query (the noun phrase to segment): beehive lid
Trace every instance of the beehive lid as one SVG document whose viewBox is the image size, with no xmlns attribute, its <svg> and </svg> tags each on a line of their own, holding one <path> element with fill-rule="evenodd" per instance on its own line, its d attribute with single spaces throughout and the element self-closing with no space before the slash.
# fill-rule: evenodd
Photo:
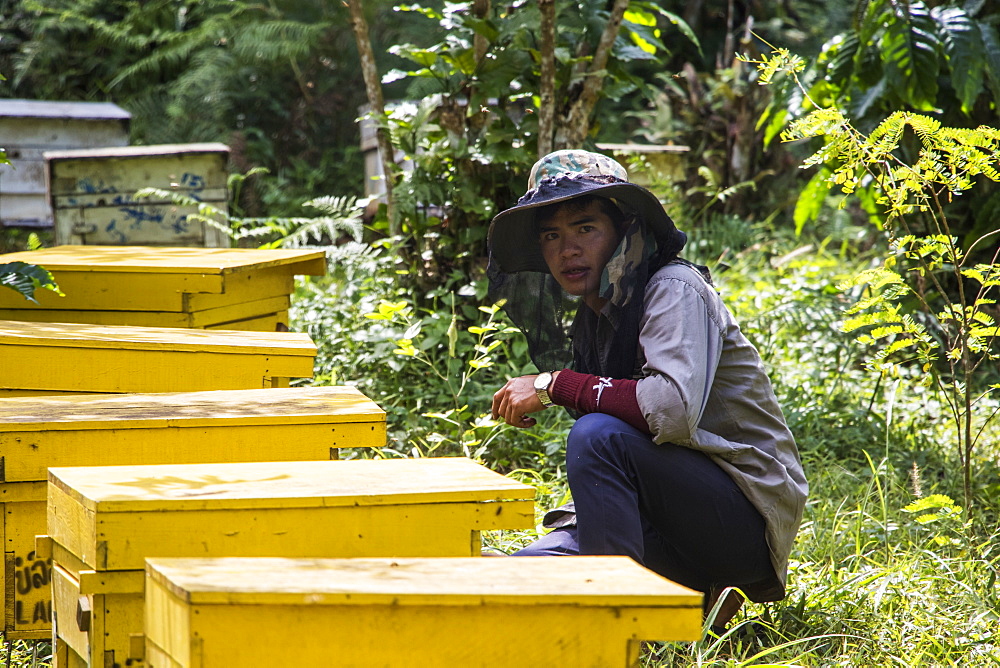
<svg viewBox="0 0 1000 668">
<path fill-rule="evenodd" d="M 62 397 L 29 397 L 0 399 L 0 430 L 7 432 L 32 432 L 62 430 L 186 428 L 221 426 L 226 424 L 255 425 L 355 422 L 385 422 L 385 412 L 355 388 L 346 386 L 284 388 L 114 395 L 74 395 Z"/>
<path fill-rule="evenodd" d="M 106 102 L 70 102 L 39 100 L 11 99 L 9 100 L 0 100 L 0 117 L 21 118 L 40 118 L 94 120 L 127 120 L 131 118 L 131 114 L 115 104 Z"/>
<path fill-rule="evenodd" d="M 46 323 L 0 320 L 0 343 L 7 345 L 46 346 L 66 348 L 106 348 L 120 350 L 145 350 L 187 352 L 200 352 L 315 357 L 316 348 L 308 334 L 291 332 L 267 332 L 149 327 L 119 326 L 67 323 Z"/>
<path fill-rule="evenodd" d="M 534 488 L 509 479 L 465 458 L 417 459 L 285 462 L 49 468 L 49 481 L 81 506 L 97 514 L 195 510 L 210 509 L 215 510 L 397 505 L 401 503 L 435 503 L 532 499 Z"/>
<path fill-rule="evenodd" d="M 625 556 L 567 556 L 563 557 L 471 558 L 398 558 L 308 559 L 257 558 L 177 559 L 147 558 L 147 578 L 163 586 L 184 601 L 194 605 L 224 604 L 323 605 L 429 605 L 476 606 L 492 604 L 517 605 L 585 605 L 701 608 L 701 594 L 656 575 Z"/>
<path fill-rule="evenodd" d="M 67 272 L 191 274 L 224 275 L 238 271 L 288 265 L 296 274 L 322 275 L 326 273 L 325 253 L 321 251 L 296 250 L 128 246 L 90 246 L 64 245 L 50 248 L 0 255 L 0 263 L 19 261 L 42 266 L 50 271 Z"/>
<path fill-rule="evenodd" d="M 107 147 L 45 151 L 43 155 L 46 160 L 52 161 L 76 159 L 111 158 L 139 158 L 152 156 L 159 157 L 170 155 L 178 155 L 208 153 L 229 153 L 229 147 L 221 143 L 196 143 Z"/>
</svg>

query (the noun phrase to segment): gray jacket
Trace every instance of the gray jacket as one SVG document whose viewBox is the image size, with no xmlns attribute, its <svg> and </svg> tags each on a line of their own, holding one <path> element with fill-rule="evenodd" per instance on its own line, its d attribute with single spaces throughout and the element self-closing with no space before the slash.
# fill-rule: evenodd
<svg viewBox="0 0 1000 668">
<path fill-rule="evenodd" d="M 758 352 L 744 335 L 717 293 L 692 266 L 674 262 L 660 269 L 648 282 L 640 331 L 636 379 L 638 403 L 657 443 L 671 443 L 705 452 L 734 480 L 765 520 L 775 583 L 747 595 L 758 601 L 783 599 L 787 562 L 801 519 L 808 488 L 793 438 L 784 420 Z M 573 522 L 573 507 L 562 507 L 546 516 L 546 526 L 564 526 Z"/>
</svg>

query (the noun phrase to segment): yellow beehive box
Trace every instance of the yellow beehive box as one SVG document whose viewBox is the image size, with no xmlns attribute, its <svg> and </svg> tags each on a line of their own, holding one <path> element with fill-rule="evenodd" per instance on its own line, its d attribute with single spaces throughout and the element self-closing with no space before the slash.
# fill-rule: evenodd
<svg viewBox="0 0 1000 668">
<path fill-rule="evenodd" d="M 296 665 L 352 667 L 389 666 L 514 668 L 543 666 L 616 667 L 638 666 L 640 641 L 697 640 L 701 630 L 701 594 L 664 579 L 626 557 L 565 557 L 394 559 L 148 559 L 146 568 L 145 661 L 150 668 L 216 668 L 288 665 L 290 655 Z"/>
<path fill-rule="evenodd" d="M 533 490 L 462 457 L 426 459 L 366 460 L 115 467 L 49 468 L 48 526 L 53 562 L 53 605 L 58 623 L 55 634 L 69 650 L 94 666 L 109 659 L 123 665 L 129 652 L 129 635 L 142 633 L 143 568 L 146 557 L 263 556 L 296 558 L 386 556 L 468 556 L 480 553 L 480 530 L 527 528 L 534 524 Z"/>
<path fill-rule="evenodd" d="M 37 305 L 10 290 L 0 291 L 0 318 L 29 321 L 200 328 L 255 329 L 264 327 L 274 332 L 276 322 L 287 326 L 287 304 L 294 287 L 294 275 L 323 275 L 326 271 L 326 260 L 323 251 L 207 248 L 88 246 L 59 246 L 52 248 L 0 255 L 0 263 L 20 261 L 43 266 L 51 272 L 66 296 L 62 297 L 49 290 L 36 290 Z"/>
<path fill-rule="evenodd" d="M 301 388 L 120 395 L 93 395 L 0 399 L 0 535 L 6 555 L 4 577 L 0 582 L 0 601 L 4 602 L 4 633 L 7 638 L 41 638 L 50 636 L 49 560 L 35 552 L 35 535 L 45 533 L 47 468 L 51 466 L 68 466 L 331 459 L 344 447 L 377 447 L 386 444 L 385 412 L 353 387 L 313 387 Z"/>
<path fill-rule="evenodd" d="M 188 215 L 200 213 L 197 205 L 175 205 L 172 200 L 156 196 L 137 199 L 135 193 L 145 187 L 153 187 L 179 194 L 212 207 L 224 215 L 228 208 L 227 167 L 229 148 L 220 142 L 108 147 L 43 152 L 48 174 L 48 190 L 54 216 L 55 240 L 59 244 L 100 245 L 152 245 L 226 247 L 231 244 L 228 235 L 221 229 Z"/>
<path fill-rule="evenodd" d="M 50 626 L 52 611 L 50 588 L 51 570 L 51 559 L 35 552 L 35 535 L 44 531 L 46 520 L 46 484 L 43 480 L 11 483 L 0 482 L 0 542 L 3 546 L 4 560 L 3 578 L 0 582 L 0 599 L 3 603 L 3 625 L 0 629 L 6 639 L 43 639 L 51 636 Z"/>
<path fill-rule="evenodd" d="M 173 328 L 113 326 L 67 323 L 43 323 L 0 320 L 0 397 L 69 393 L 173 392 L 288 387 L 290 377 L 312 377 L 316 347 L 307 334 L 290 332 L 218 331 L 188 330 Z"/>
</svg>

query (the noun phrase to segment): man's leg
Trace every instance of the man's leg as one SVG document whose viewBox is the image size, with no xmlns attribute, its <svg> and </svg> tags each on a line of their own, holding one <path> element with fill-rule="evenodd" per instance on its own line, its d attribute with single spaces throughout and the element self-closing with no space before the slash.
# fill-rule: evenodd
<svg viewBox="0 0 1000 668">
<path fill-rule="evenodd" d="M 771 570 L 763 520 L 730 477 L 703 453 L 670 444 L 655 445 L 649 437 L 620 420 L 604 414 L 588 414 L 579 419 L 570 432 L 567 447 L 567 473 L 577 512 L 579 550 L 581 554 L 625 554 L 664 576 L 705 593 L 717 586 L 749 584 L 769 577 Z"/>
<path fill-rule="evenodd" d="M 556 556 L 575 555 L 579 554 L 579 546 L 577 540 L 577 530 L 575 526 L 556 529 L 512 554 L 512 556 Z"/>
</svg>

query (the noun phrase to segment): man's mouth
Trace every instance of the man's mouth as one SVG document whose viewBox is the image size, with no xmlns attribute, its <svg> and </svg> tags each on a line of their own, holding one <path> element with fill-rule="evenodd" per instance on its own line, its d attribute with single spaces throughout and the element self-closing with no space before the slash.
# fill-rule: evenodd
<svg viewBox="0 0 1000 668">
<path fill-rule="evenodd" d="M 572 280 L 578 279 L 583 277 L 587 272 L 590 269 L 586 267 L 573 267 L 562 270 L 562 275 Z"/>
</svg>

